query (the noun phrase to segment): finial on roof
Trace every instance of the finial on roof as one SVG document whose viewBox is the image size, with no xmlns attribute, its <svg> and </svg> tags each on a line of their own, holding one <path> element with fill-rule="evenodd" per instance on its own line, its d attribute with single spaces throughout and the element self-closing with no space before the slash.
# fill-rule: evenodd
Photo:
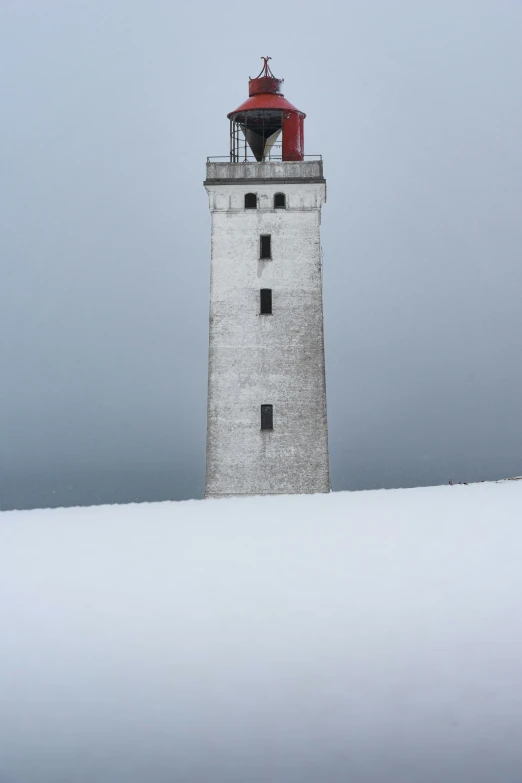
<svg viewBox="0 0 522 783">
<path fill-rule="evenodd" d="M 256 78 L 265 77 L 270 77 L 275 78 L 267 62 L 273 58 L 267 56 L 265 57 L 261 57 L 264 63 L 262 68 L 260 72 Z"/>
<path fill-rule="evenodd" d="M 282 95 L 281 88 L 284 80 L 276 78 L 270 68 L 269 62 L 272 58 L 268 56 L 261 58 L 263 62 L 263 66 L 258 76 L 253 79 L 249 76 L 249 96 L 251 97 L 257 94 L 275 94 Z"/>
</svg>

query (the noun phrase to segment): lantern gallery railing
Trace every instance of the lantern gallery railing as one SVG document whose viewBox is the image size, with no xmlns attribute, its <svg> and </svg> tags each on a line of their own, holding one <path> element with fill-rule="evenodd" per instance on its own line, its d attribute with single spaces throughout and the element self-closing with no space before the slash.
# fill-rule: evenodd
<svg viewBox="0 0 522 783">
<path fill-rule="evenodd" d="M 230 162 L 237 162 L 246 161 L 251 154 L 259 162 L 282 156 L 282 143 L 276 143 L 282 131 L 283 123 L 283 111 L 267 111 L 260 112 L 250 112 L 246 111 L 236 115 L 238 119 L 230 119 Z"/>
<path fill-rule="evenodd" d="M 248 162 L 255 163 L 261 161 L 257 161 L 256 157 L 251 154 L 248 154 L 239 160 L 236 159 L 232 159 L 230 155 L 218 156 L 207 156 L 207 163 L 215 161 L 225 160 L 231 162 Z M 322 155 L 318 154 L 305 154 L 303 159 L 322 161 Z M 266 158 L 264 162 L 271 161 L 282 161 L 282 154 L 276 155 L 269 154 Z"/>
</svg>

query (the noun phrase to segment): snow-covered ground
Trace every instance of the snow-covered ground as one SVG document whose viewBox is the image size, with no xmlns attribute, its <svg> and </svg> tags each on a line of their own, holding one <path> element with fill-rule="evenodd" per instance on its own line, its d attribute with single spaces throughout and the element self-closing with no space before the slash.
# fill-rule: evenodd
<svg viewBox="0 0 522 783">
<path fill-rule="evenodd" d="M 0 513 L 0 783 L 257 783 L 520 783 L 522 779 L 522 481 L 404 490 Z"/>
</svg>

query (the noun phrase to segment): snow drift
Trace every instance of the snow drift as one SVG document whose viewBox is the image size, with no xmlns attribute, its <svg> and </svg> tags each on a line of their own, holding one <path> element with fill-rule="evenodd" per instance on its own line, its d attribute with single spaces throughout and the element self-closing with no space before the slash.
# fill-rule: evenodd
<svg viewBox="0 0 522 783">
<path fill-rule="evenodd" d="M 5 783 L 92 783 L 177 782 L 364 783 L 518 783 L 522 778 L 522 574 L 522 481 L 493 484 L 308 496 L 256 498 L 1 513 L 0 518 L 0 782 Z"/>
</svg>

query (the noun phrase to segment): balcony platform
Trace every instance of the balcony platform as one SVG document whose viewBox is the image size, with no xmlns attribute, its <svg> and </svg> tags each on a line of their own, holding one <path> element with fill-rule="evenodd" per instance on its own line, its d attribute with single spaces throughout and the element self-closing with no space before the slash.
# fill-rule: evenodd
<svg viewBox="0 0 522 783">
<path fill-rule="evenodd" d="M 286 161 L 276 160 L 261 162 L 235 162 L 225 161 L 219 162 L 208 160 L 206 166 L 206 176 L 205 185 L 228 184 L 269 184 L 275 180 L 281 184 L 304 183 L 308 182 L 321 183 L 325 182 L 323 174 L 323 162 L 320 156 L 313 156 L 314 160 L 294 161 Z"/>
</svg>

